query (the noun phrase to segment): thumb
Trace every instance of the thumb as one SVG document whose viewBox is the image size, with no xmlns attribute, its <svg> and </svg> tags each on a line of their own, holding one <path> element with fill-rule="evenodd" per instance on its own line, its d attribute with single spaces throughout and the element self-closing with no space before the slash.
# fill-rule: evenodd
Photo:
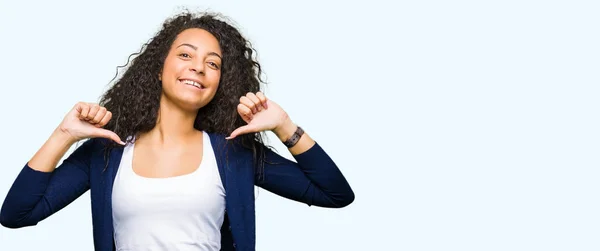
<svg viewBox="0 0 600 251">
<path fill-rule="evenodd" d="M 252 132 L 254 131 L 254 126 L 248 125 L 244 125 L 234 130 L 229 137 L 226 137 L 227 140 L 232 139 L 240 135 Z"/>
<path fill-rule="evenodd" d="M 106 138 L 114 141 L 119 144 L 124 145 L 125 145 L 125 141 L 124 143 L 117 134 L 109 130 L 98 128 L 96 133 L 98 137 Z"/>
</svg>

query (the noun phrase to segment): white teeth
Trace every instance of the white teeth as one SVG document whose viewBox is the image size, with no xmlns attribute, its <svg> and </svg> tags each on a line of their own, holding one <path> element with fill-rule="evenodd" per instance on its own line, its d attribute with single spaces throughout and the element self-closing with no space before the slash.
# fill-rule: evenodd
<svg viewBox="0 0 600 251">
<path fill-rule="evenodd" d="M 202 88 L 200 84 L 194 81 L 190 80 L 182 80 L 184 81 L 180 81 L 185 84 L 194 86 L 198 88 Z"/>
</svg>

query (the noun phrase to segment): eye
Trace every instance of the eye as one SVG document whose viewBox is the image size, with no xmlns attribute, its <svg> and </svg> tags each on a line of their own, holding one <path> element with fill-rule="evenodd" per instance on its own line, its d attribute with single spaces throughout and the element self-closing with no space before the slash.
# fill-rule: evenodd
<svg viewBox="0 0 600 251">
<path fill-rule="evenodd" d="M 216 63 L 212 62 L 208 62 L 209 65 L 216 69 L 219 69 L 219 67 Z"/>
<path fill-rule="evenodd" d="M 189 54 L 185 53 L 180 53 L 179 56 L 182 57 L 187 58 L 191 58 L 191 56 Z"/>
</svg>

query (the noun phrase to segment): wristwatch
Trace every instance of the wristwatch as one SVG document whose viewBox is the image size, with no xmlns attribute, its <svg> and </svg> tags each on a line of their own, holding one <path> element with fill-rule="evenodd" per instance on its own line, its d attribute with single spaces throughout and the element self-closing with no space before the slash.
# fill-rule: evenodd
<svg viewBox="0 0 600 251">
<path fill-rule="evenodd" d="M 297 128 L 293 135 L 283 143 L 286 147 L 290 148 L 296 145 L 299 140 L 304 133 L 304 130 L 299 126 L 297 126 Z"/>
</svg>

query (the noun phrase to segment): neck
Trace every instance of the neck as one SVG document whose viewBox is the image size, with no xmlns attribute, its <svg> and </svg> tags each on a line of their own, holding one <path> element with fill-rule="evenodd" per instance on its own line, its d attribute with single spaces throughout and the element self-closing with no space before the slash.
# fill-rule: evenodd
<svg viewBox="0 0 600 251">
<path fill-rule="evenodd" d="M 156 126 L 143 136 L 144 140 L 152 142 L 152 144 L 162 145 L 167 147 L 170 145 L 180 145 L 195 139 L 193 136 L 197 136 L 199 132 L 198 130 L 194 128 L 194 123 L 197 115 L 197 111 L 185 110 L 169 101 L 163 96 L 161 99 Z"/>
</svg>

